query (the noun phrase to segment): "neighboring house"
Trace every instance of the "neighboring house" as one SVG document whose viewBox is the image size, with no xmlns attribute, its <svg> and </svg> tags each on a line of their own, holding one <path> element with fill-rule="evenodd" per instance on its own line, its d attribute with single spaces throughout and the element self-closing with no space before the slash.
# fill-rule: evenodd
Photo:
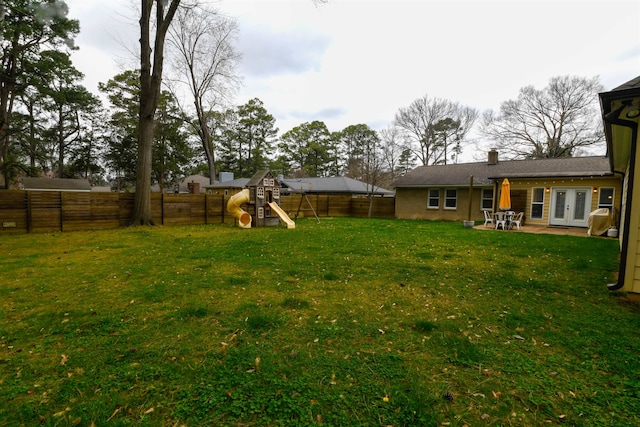
<svg viewBox="0 0 640 427">
<path fill-rule="evenodd" d="M 210 178 L 200 175 L 192 175 L 186 177 L 180 182 L 179 187 L 179 193 L 192 193 L 196 194 L 205 193 L 205 187 L 210 185 Z"/>
<path fill-rule="evenodd" d="M 366 196 L 371 190 L 370 186 L 363 182 L 353 179 L 345 177 L 303 178 L 295 178 L 289 179 L 278 177 L 278 180 L 282 186 L 281 190 L 283 195 L 287 195 L 299 193 L 303 193 L 311 195 L 343 195 L 348 194 L 355 197 L 362 196 Z M 218 195 L 232 195 L 240 191 L 247 186 L 249 178 L 241 178 L 223 182 L 205 186 L 207 194 Z M 394 192 L 377 186 L 373 192 L 374 196 L 393 197 Z"/>
<path fill-rule="evenodd" d="M 380 187 L 376 187 L 372 188 L 371 185 L 361 181 L 346 177 L 326 177 L 322 178 L 306 178 L 280 179 L 282 186 L 283 194 L 298 193 L 332 195 L 341 195 L 350 194 L 355 197 L 362 196 L 366 196 L 371 193 L 377 197 L 393 197 L 394 192 Z"/>
<path fill-rule="evenodd" d="M 91 189 L 92 192 L 110 192 L 112 191 L 111 186 L 107 185 L 108 186 L 92 186 Z"/>
<path fill-rule="evenodd" d="M 83 192 L 91 192 L 91 185 L 87 179 L 52 178 L 40 178 L 26 177 L 22 179 L 22 186 L 24 190 L 41 191 L 60 191 Z"/>
<path fill-rule="evenodd" d="M 609 159 L 611 168 L 614 172 L 623 176 L 623 185 L 621 197 L 624 201 L 624 205 L 621 210 L 620 227 L 619 237 L 621 246 L 621 258 L 617 282 L 608 286 L 612 290 L 620 290 L 625 291 L 636 300 L 640 300 L 640 228 L 640 173 L 637 169 L 640 164 L 640 153 L 638 149 L 638 124 L 640 117 L 640 76 L 608 92 L 599 94 L 604 124 Z"/>
<path fill-rule="evenodd" d="M 205 194 L 212 195 L 219 195 L 228 196 L 233 195 L 239 192 L 246 187 L 247 183 L 249 182 L 249 178 L 239 178 L 231 180 L 208 185 L 204 186 Z"/>
<path fill-rule="evenodd" d="M 184 178 L 179 184 L 164 188 L 163 193 L 186 193 L 201 194 L 205 193 L 204 188 L 210 184 L 210 178 L 200 175 L 191 175 Z M 151 185 L 151 191 L 155 193 L 162 192 L 158 183 Z"/>
<path fill-rule="evenodd" d="M 609 208 L 615 219 L 621 203 L 621 176 L 613 173 L 606 157 L 585 157 L 500 161 L 496 150 L 491 150 L 487 162 L 482 162 L 418 167 L 396 181 L 396 217 L 406 219 L 453 220 L 467 220 L 470 211 L 471 220 L 484 220 L 483 211 L 497 211 L 502 180 L 508 178 L 511 188 L 512 210 L 524 212 L 525 222 L 530 225 L 546 225 L 588 227 L 589 212 L 599 208 Z M 471 205 L 469 201 L 471 176 L 473 181 Z"/>
</svg>

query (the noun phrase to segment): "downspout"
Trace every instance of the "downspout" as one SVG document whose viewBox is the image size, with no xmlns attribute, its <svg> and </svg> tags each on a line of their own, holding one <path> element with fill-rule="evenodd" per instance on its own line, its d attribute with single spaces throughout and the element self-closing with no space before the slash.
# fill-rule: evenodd
<svg viewBox="0 0 640 427">
<path fill-rule="evenodd" d="M 623 287 L 626 273 L 626 264 L 628 245 L 628 233 L 630 225 L 632 200 L 633 188 L 635 172 L 635 163 L 637 147 L 636 143 L 638 127 L 636 122 L 619 118 L 620 113 L 629 105 L 624 104 L 616 110 L 610 112 L 604 116 L 605 121 L 609 123 L 630 128 L 632 131 L 629 168 L 627 176 L 628 188 L 625 206 L 624 230 L 621 251 L 623 255 L 621 258 L 617 283 L 608 284 L 607 288 L 612 291 L 620 290 Z"/>
</svg>

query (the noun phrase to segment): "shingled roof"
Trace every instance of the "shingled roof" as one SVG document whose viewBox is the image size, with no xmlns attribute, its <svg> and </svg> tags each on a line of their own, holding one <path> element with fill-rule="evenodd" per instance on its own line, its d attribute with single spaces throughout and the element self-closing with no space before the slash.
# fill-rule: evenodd
<svg viewBox="0 0 640 427">
<path fill-rule="evenodd" d="M 358 194 L 362 195 L 367 194 L 371 191 L 371 187 L 364 182 L 346 177 L 324 177 L 320 178 L 309 178 L 284 179 L 280 182 L 293 193 L 304 192 L 309 194 L 322 193 L 333 193 Z M 394 194 L 392 191 L 379 187 L 375 187 L 373 194 L 381 196 L 390 196 Z"/>
<path fill-rule="evenodd" d="M 53 191 L 77 191 L 86 192 L 91 191 L 91 185 L 87 179 L 78 179 L 56 178 L 52 179 L 48 178 L 24 177 L 22 180 L 24 190 Z"/>
<path fill-rule="evenodd" d="M 508 178 L 528 178 L 583 177 L 608 176 L 613 175 L 607 157 L 598 156 L 596 157 L 582 157 L 524 160 L 499 161 L 494 164 L 484 162 L 443 165 L 420 166 L 415 169 L 395 182 L 395 187 L 440 186 L 469 186 L 470 175 L 474 177 L 474 185 L 492 185 L 495 179 Z"/>
<path fill-rule="evenodd" d="M 248 187 L 253 187 L 258 185 L 267 175 L 271 175 L 273 176 L 269 170 L 259 170 L 254 174 L 252 178 L 250 178 L 246 185 Z"/>
<path fill-rule="evenodd" d="M 236 179 L 227 181 L 219 182 L 213 183 L 215 184 L 206 185 L 205 188 L 242 188 L 246 187 L 250 179 L 248 178 L 238 178 Z"/>
</svg>

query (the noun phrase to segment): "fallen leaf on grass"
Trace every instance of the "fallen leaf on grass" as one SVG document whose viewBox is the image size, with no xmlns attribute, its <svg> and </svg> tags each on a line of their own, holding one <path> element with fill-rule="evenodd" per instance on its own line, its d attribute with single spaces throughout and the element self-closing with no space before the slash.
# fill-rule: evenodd
<svg viewBox="0 0 640 427">
<path fill-rule="evenodd" d="M 121 408 L 116 408 L 114 412 L 112 414 L 107 420 L 108 423 L 110 421 L 120 412 Z"/>
<path fill-rule="evenodd" d="M 338 383 L 335 381 L 336 377 L 335 373 L 332 373 L 331 376 L 331 381 L 328 383 L 331 385 L 335 385 Z"/>
<path fill-rule="evenodd" d="M 60 365 L 64 366 L 68 360 L 68 356 L 67 356 L 64 354 L 61 355 L 61 360 Z"/>
<path fill-rule="evenodd" d="M 149 414 L 153 412 L 154 412 L 154 408 L 152 406 L 151 408 L 145 411 L 144 414 Z"/>
<path fill-rule="evenodd" d="M 62 411 L 55 413 L 54 412 L 54 417 L 58 417 L 62 416 L 66 413 L 71 411 L 71 408 L 67 407 Z"/>
</svg>

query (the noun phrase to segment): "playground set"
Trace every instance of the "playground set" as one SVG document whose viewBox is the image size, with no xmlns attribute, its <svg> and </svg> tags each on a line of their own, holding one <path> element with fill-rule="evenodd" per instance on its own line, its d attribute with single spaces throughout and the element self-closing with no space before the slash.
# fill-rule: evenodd
<svg viewBox="0 0 640 427">
<path fill-rule="evenodd" d="M 245 188 L 231 197 L 228 201 L 227 205 L 227 209 L 233 217 L 237 219 L 239 228 L 246 228 L 266 226 L 278 226 L 281 220 L 289 228 L 295 228 L 295 223 L 280 206 L 281 184 L 273 175 L 269 170 L 261 170 L 256 173 L 247 183 Z"/>
</svg>

